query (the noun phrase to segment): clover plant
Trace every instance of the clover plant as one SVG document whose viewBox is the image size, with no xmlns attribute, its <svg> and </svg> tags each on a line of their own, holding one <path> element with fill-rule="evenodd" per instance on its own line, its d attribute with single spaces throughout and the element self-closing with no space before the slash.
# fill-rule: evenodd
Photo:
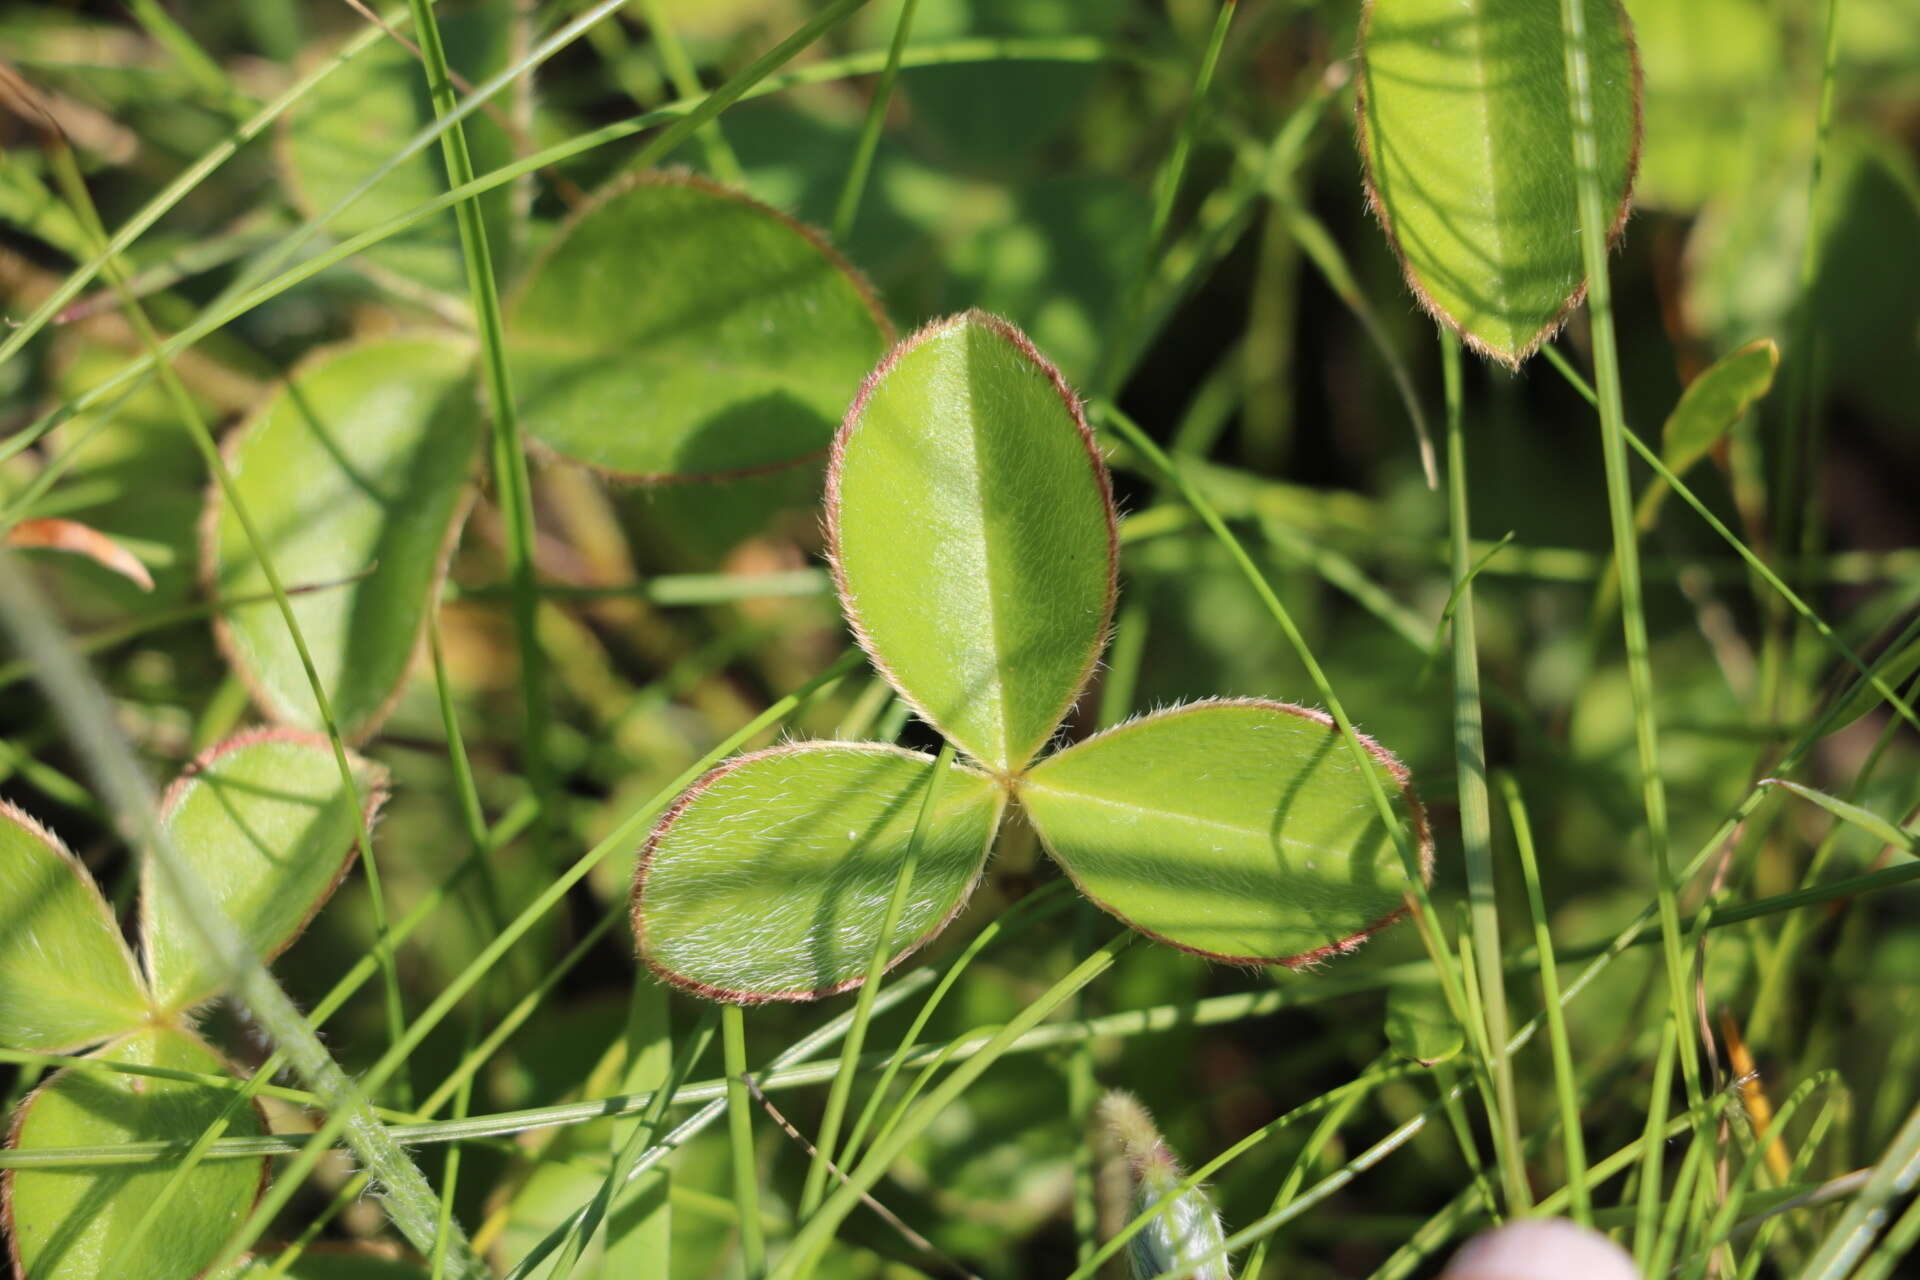
<svg viewBox="0 0 1920 1280">
<path fill-rule="evenodd" d="M 26 813 L 0 801 L 0 900 L 8 904 L 0 936 L 0 1048 L 84 1054 L 87 1062 L 55 1071 L 17 1110 L 8 1144 L 19 1152 L 158 1140 L 185 1146 L 224 1116 L 228 1137 L 266 1133 L 266 1117 L 256 1104 L 233 1107 L 234 1092 L 192 1078 L 228 1074 L 225 1062 L 197 1033 L 196 1012 L 222 991 L 223 973 L 179 899 L 146 865 L 138 906 L 140 955 L 137 960 L 98 887 L 63 842 Z M 241 734 L 202 753 L 165 793 L 158 817 L 170 841 L 259 957 L 271 960 L 296 939 L 353 864 L 357 828 L 375 815 L 385 796 L 385 772 L 365 760 L 352 759 L 364 812 L 356 814 L 326 738 L 272 728 Z M 195 1276 L 208 1266 L 264 1189 L 269 1164 L 265 1157 L 207 1161 L 175 1184 L 176 1156 L 137 1163 L 9 1168 L 0 1173 L 0 1205 L 17 1272 L 42 1280 L 109 1275 Z"/>
<path fill-rule="evenodd" d="M 943 768 L 930 756 L 877 742 L 794 742 L 730 760 L 694 783 L 656 823 L 641 853 L 633 891 L 634 930 L 642 959 L 667 981 L 704 995 L 744 1003 L 817 998 L 859 986 L 869 957 L 882 944 L 897 961 L 935 935 L 963 908 L 1012 805 L 1087 898 L 1146 935 L 1217 961 L 1301 966 L 1350 949 L 1402 912 L 1408 871 L 1331 719 L 1315 710 L 1262 699 L 1212 699 L 1148 714 L 1061 750 L 1047 752 L 1094 673 L 1114 609 L 1118 571 L 1115 505 L 1106 467 L 1074 392 L 1017 328 L 994 316 L 970 312 L 932 323 L 900 344 L 867 378 L 834 440 L 824 509 L 836 587 L 848 625 L 892 689 L 966 758 Z M 1431 845 L 1405 770 L 1383 746 L 1365 741 L 1380 781 L 1398 795 L 1425 873 Z M 910 894 L 891 938 L 880 938 L 896 876 L 916 841 Z"/>
</svg>

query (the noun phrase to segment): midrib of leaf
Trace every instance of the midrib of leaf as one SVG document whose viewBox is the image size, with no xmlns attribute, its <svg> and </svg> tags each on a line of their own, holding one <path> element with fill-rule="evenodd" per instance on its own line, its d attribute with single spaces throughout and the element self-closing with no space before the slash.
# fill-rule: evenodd
<svg viewBox="0 0 1920 1280">
<path fill-rule="evenodd" d="M 1200 815 L 1162 809 L 1095 793 L 1037 783 L 1029 775 L 1021 780 L 1019 790 L 1023 793 L 1037 791 L 1107 808 L 1138 814 L 1142 817 L 1216 829 L 1254 840 L 1267 839 L 1267 828 L 1244 826 Z M 1280 844 L 1318 854 L 1326 854 L 1332 852 L 1318 846 L 1284 836 L 1279 838 Z"/>
<path fill-rule="evenodd" d="M 1019 771 L 1028 761 L 1012 759 L 1007 707 L 1007 687 L 1010 674 L 1006 661 L 1007 648 L 998 584 L 1002 575 L 989 538 L 981 427 L 978 421 L 972 367 L 974 341 L 1000 341 L 998 335 L 990 335 L 964 323 L 957 328 L 965 376 L 954 381 L 965 390 L 964 414 L 971 448 L 967 456 L 965 510 L 979 517 L 973 528 L 976 543 L 973 549 L 983 573 L 979 603 L 993 640 L 992 665 L 994 682 L 974 694 L 963 690 L 963 695 L 989 699 L 999 739 L 998 762 L 986 762 L 996 771 Z"/>
<path fill-rule="evenodd" d="M 1459 19 L 1470 28 L 1473 47 L 1472 69 L 1479 91 L 1475 96 L 1480 119 L 1478 141 L 1494 214 L 1487 234 L 1496 246 L 1498 261 L 1508 261 L 1505 209 L 1501 196 L 1501 171 L 1490 114 L 1494 109 L 1491 99 L 1492 81 L 1486 52 L 1487 0 L 1474 0 L 1470 16 Z M 1528 336 L 1515 333 L 1507 318 L 1512 312 L 1512 302 L 1504 273 L 1492 274 L 1495 284 L 1494 297 L 1500 308 L 1500 324 L 1507 343 L 1517 352 Z"/>
</svg>

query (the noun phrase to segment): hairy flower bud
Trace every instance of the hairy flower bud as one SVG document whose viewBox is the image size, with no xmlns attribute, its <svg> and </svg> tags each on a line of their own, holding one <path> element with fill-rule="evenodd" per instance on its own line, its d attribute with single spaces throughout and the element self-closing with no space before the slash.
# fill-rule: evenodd
<svg viewBox="0 0 1920 1280">
<path fill-rule="evenodd" d="M 1187 1280 L 1231 1280 L 1230 1264 L 1222 1249 L 1224 1237 L 1219 1216 L 1206 1192 L 1200 1187 L 1178 1190 L 1184 1174 L 1178 1161 L 1155 1127 L 1150 1115 L 1135 1097 L 1122 1091 L 1111 1091 L 1100 1101 L 1099 1116 L 1126 1163 L 1132 1213 L 1136 1215 L 1161 1205 L 1170 1196 L 1174 1203 L 1129 1239 L 1127 1254 L 1135 1280 L 1161 1276 L 1190 1261 L 1197 1264 L 1177 1274 Z"/>
</svg>

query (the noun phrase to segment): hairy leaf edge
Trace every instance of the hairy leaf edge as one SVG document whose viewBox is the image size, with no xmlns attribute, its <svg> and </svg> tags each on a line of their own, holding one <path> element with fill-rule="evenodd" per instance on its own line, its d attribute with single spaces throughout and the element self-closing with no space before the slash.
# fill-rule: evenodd
<svg viewBox="0 0 1920 1280">
<path fill-rule="evenodd" d="M 106 926 L 126 964 L 131 990 L 152 1005 L 154 998 L 143 967 L 138 961 L 122 928 L 92 875 L 78 858 L 51 829 L 20 807 L 4 799 L 0 799 L 0 820 L 11 821 L 42 842 L 59 859 L 81 884 L 83 892 Z M 110 1034 L 47 1050 L 56 1053 L 70 1053 L 89 1046 L 121 1039 L 139 1029 L 138 1024 L 117 1035 Z"/>
<path fill-rule="evenodd" d="M 635 869 L 631 893 L 630 922 L 637 956 L 656 977 L 679 989 L 707 999 L 746 1006 L 779 1002 L 806 1003 L 853 991 L 862 985 L 865 977 L 858 977 L 824 988 L 772 992 L 746 991 L 716 986 L 687 977 L 656 961 L 646 941 L 644 899 L 646 882 L 656 848 L 682 814 L 718 780 L 742 766 L 772 757 L 798 754 L 825 748 L 895 755 L 931 766 L 938 762 L 930 755 L 885 743 L 821 740 L 781 744 L 736 756 L 720 764 L 687 787 L 659 817 L 643 843 Z M 883 971 L 887 973 L 944 931 L 965 908 L 978 886 L 1003 821 L 1009 792 L 995 777 L 957 762 L 950 767 L 994 784 L 996 810 L 972 877 L 957 898 L 954 907 L 933 926 L 888 959 Z"/>
<path fill-rule="evenodd" d="M 1080 675 L 1053 717 L 1054 728 L 1004 771 L 988 769 L 988 774 L 1003 782 L 1020 777 L 1033 766 L 1033 756 L 1046 746 L 1083 695 L 1110 641 L 1118 592 L 1119 534 L 1117 511 L 1109 469 L 1078 397 L 1058 369 L 1017 326 L 999 316 L 974 308 L 929 322 L 896 345 L 870 373 L 850 407 L 832 445 L 824 498 L 826 557 L 847 625 L 877 671 L 919 718 L 947 738 L 947 730 L 906 688 L 880 653 L 856 607 L 840 553 L 841 485 L 846 451 L 872 396 L 903 357 L 931 338 L 969 324 L 978 324 L 1011 344 L 1043 373 L 1065 406 L 1085 448 L 1102 501 L 1107 536 L 1107 577 L 1103 615 Z"/>
<path fill-rule="evenodd" d="M 847 279 L 877 325 L 883 345 L 892 346 L 899 335 L 876 289 L 864 272 L 837 248 L 825 232 L 743 192 L 680 166 L 635 172 L 615 178 L 569 214 L 521 274 L 504 306 L 509 349 L 519 307 L 531 285 L 583 220 L 620 197 L 644 186 L 677 186 L 732 201 L 770 217 L 795 233 Z M 831 446 L 815 449 L 790 460 L 715 472 L 626 472 L 591 464 L 558 451 L 529 429 L 525 442 L 529 452 L 544 461 L 582 467 L 610 482 L 639 487 L 720 484 L 792 471 L 827 456 Z"/>
<path fill-rule="evenodd" d="M 323 734 L 282 726 L 271 726 L 242 732 L 215 744 L 190 761 L 162 795 L 157 816 L 163 825 L 208 770 L 229 753 L 267 743 L 286 743 L 310 747 L 332 757 L 331 741 Z M 359 859 L 359 842 L 356 830 L 333 876 L 295 927 L 260 957 L 262 964 L 269 964 L 297 940 L 329 901 Z M 370 831 L 390 793 L 390 773 L 383 765 L 349 751 L 349 762 L 361 779 L 361 828 Z M 141 868 L 138 916 L 142 958 L 141 973 L 146 987 L 153 990 L 157 982 L 151 970 L 152 944 L 152 860 Z M 170 1003 L 159 1012 L 180 1015 L 220 997 L 220 991 Z"/>
<path fill-rule="evenodd" d="M 1350 954 L 1372 936 L 1408 915 L 1410 907 L 1405 903 L 1369 925 L 1334 942 L 1296 955 L 1276 957 L 1229 955 L 1187 945 L 1142 926 L 1087 889 L 1066 860 L 1057 854 L 1042 825 L 1026 814 L 1047 853 L 1088 901 L 1144 936 L 1175 949 L 1221 963 L 1246 967 L 1276 965 L 1293 970 L 1306 969 L 1339 955 Z M 1273 699 L 1249 698 L 1209 698 L 1132 717 L 1046 759 L 1053 760 L 1081 746 L 1175 716 L 1222 707 L 1255 707 L 1279 712 L 1319 723 L 1338 734 L 1338 727 L 1328 712 Z M 1409 770 L 1394 754 L 1370 736 L 1355 729 L 1355 737 L 1388 772 L 1399 788 L 1418 855 L 1422 882 L 1431 885 L 1434 865 L 1434 848 L 1426 812 L 1413 787 Z"/>
<path fill-rule="evenodd" d="M 1364 72 L 1354 77 L 1356 142 L 1361 166 L 1365 207 L 1375 216 L 1401 269 L 1404 281 L 1423 311 L 1457 335 L 1466 348 L 1516 371 L 1547 342 L 1553 339 L 1585 300 L 1589 285 L 1583 271 L 1582 281 L 1531 339 L 1512 352 L 1489 344 L 1465 328 L 1429 294 L 1402 247 L 1397 232 L 1374 179 L 1366 111 L 1366 77 Z M 1632 124 L 1625 180 L 1606 241 L 1609 254 L 1619 245 L 1632 211 L 1644 140 L 1644 72 L 1634 28 L 1622 0 L 1609 0 L 1624 35 L 1631 75 Z M 1355 61 L 1364 65 L 1368 38 L 1376 0 L 1362 0 L 1356 43 Z"/>
<path fill-rule="evenodd" d="M 7 1168 L 0 1171 L 0 1233 L 5 1235 L 9 1263 L 14 1277 L 27 1277 L 27 1272 L 20 1252 L 14 1214 L 14 1186 L 21 1169 Z M 77 1069 L 64 1066 L 19 1101 L 7 1131 L 5 1147 L 10 1150 L 18 1149 L 20 1136 L 32 1107 L 42 1094 L 62 1078 Z M 181 1036 L 202 1049 L 231 1073 L 231 1066 L 226 1057 L 189 1029 L 174 1024 L 130 1032 L 103 1043 L 91 1056 L 102 1054 L 136 1035 L 158 1030 Z M 272 1157 L 260 1156 L 260 1172 L 248 1212 L 258 1205 L 272 1181 Z M 261 1133 L 271 1133 L 270 1121 L 259 1099 L 255 1096 L 248 1101 Z M 204 1269 L 189 1280 L 204 1280 L 208 1272 Z"/>
<path fill-rule="evenodd" d="M 438 607 L 438 596 L 448 577 L 451 561 L 477 497 L 485 431 L 476 431 L 466 480 L 451 513 L 437 553 L 431 591 L 422 608 L 408 658 L 400 679 L 381 701 L 355 723 L 335 723 L 344 744 L 362 745 L 376 734 L 395 709 L 426 647 L 427 611 Z M 442 342 L 451 350 L 474 351 L 473 343 L 431 330 L 412 330 L 330 344 L 306 353 L 279 381 L 271 398 L 229 431 L 221 442 L 220 455 L 231 475 L 240 450 L 257 425 L 299 378 L 334 359 L 381 344 L 412 341 Z M 215 609 L 210 618 L 216 648 L 230 671 L 241 681 L 257 711 L 277 725 L 304 732 L 310 732 L 261 680 L 250 662 L 242 657 L 227 609 Z M 210 601 L 221 601 L 220 521 L 226 499 L 217 477 L 209 477 L 197 531 L 199 585 Z M 450 383 L 449 396 L 472 381 L 472 369 Z M 282 583 L 290 593 L 303 584 Z M 477 399 L 472 412 L 480 413 Z"/>
</svg>

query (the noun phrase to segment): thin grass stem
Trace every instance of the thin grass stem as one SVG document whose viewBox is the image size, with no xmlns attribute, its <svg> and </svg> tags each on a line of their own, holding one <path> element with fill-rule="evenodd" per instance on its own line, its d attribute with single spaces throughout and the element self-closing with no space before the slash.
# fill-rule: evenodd
<svg viewBox="0 0 1920 1280">
<path fill-rule="evenodd" d="M 661 0 L 639 0 L 638 8 L 645 21 L 662 67 L 677 92 L 683 97 L 697 97 L 703 92 L 698 73 L 675 29 Z M 735 153 L 727 141 L 719 123 L 715 121 L 705 125 L 695 134 L 713 174 L 723 183 L 744 190 L 746 185 L 745 174 Z"/>
<path fill-rule="evenodd" d="M 838 1188 L 797 1233 L 790 1248 L 772 1273 L 772 1280 L 802 1280 L 812 1274 L 839 1225 L 913 1140 L 919 1137 L 934 1120 L 1018 1040 L 1068 998 L 1106 970 L 1136 936 L 1129 930 L 1116 935 L 1033 1001 L 989 1039 L 981 1051 L 956 1068 L 890 1132 L 876 1142 Z"/>
<path fill-rule="evenodd" d="M 856 999 L 853 1022 L 842 1045 L 841 1070 L 830 1087 L 796 1214 L 800 1219 L 810 1217 L 821 1204 L 855 1074 L 855 1066 L 864 1047 L 875 996 L 895 949 L 895 935 L 914 881 L 926 824 L 933 812 L 942 780 L 953 763 L 953 742 L 944 740 L 926 785 L 905 855 L 896 876 Z"/>
<path fill-rule="evenodd" d="M 1498 897 L 1493 868 L 1492 837 L 1473 587 L 1461 361 L 1458 338 L 1444 326 L 1440 327 L 1446 410 L 1447 490 L 1455 601 L 1452 628 L 1454 742 L 1459 806 L 1472 936 L 1484 1023 L 1483 1043 L 1496 1047 L 1506 1045 L 1510 1024 L 1501 951 Z M 1487 1061 L 1497 1105 L 1492 1117 L 1495 1148 L 1511 1211 L 1523 1214 L 1532 1200 L 1521 1164 L 1518 1114 L 1511 1060 L 1502 1053 Z"/>
<path fill-rule="evenodd" d="M 1553 1063 L 1555 1091 L 1559 1107 L 1572 1217 L 1579 1224 L 1592 1226 L 1592 1205 L 1587 1186 L 1587 1161 L 1572 1053 L 1563 1009 L 1560 984 L 1531 825 L 1521 791 L 1512 777 L 1504 774 L 1499 779 L 1515 840 L 1533 922 L 1541 988 Z"/>
<path fill-rule="evenodd" d="M 752 1133 L 753 1102 L 746 1078 L 747 1065 L 742 1007 L 729 1003 L 721 1009 L 723 1054 L 727 1083 L 727 1109 L 734 1203 L 738 1213 L 742 1264 L 748 1280 L 757 1280 L 766 1270 L 766 1248 L 759 1207 L 758 1168 Z"/>
<path fill-rule="evenodd" d="M 511 585 L 523 715 L 521 752 L 530 786 L 542 806 L 543 832 L 551 829 L 556 794 L 546 745 L 549 710 L 544 663 L 537 633 L 534 552 L 535 532 L 530 479 L 507 358 L 503 313 L 485 224 L 478 196 L 453 206 L 478 331 L 492 423 L 490 456 L 495 490 L 506 528 L 507 567 Z M 474 171 L 464 129 L 454 112 L 459 104 L 431 0 L 409 0 L 435 118 L 447 122 L 441 141 L 449 187 L 472 182 Z"/>
<path fill-rule="evenodd" d="M 1234 0 L 1221 0 L 1207 43 L 1195 70 L 1191 92 L 1171 148 L 1155 176 L 1153 206 L 1145 240 L 1145 251 L 1133 274 L 1115 320 L 1105 335 L 1090 383 L 1098 395 L 1111 398 L 1119 391 L 1124 369 L 1120 362 L 1128 351 L 1137 328 L 1154 267 L 1160 257 L 1199 124 L 1202 109 L 1237 6 Z"/>
<path fill-rule="evenodd" d="M 1682 951 L 1676 880 L 1671 861 L 1667 798 L 1661 767 L 1654 686 L 1625 441 L 1626 426 L 1608 266 L 1609 223 L 1603 205 L 1585 0 L 1560 0 L 1565 73 L 1572 130 L 1572 153 L 1579 217 L 1579 239 L 1585 274 L 1611 532 L 1618 571 L 1637 764 L 1650 856 L 1654 864 L 1658 909 L 1669 998 L 1678 1028 L 1687 1026 L 1687 967 Z M 1701 1101 L 1702 1089 L 1697 1046 L 1690 1032 L 1679 1032 L 1680 1063 L 1690 1108 Z"/>
<path fill-rule="evenodd" d="M 841 246 L 848 243 L 855 225 L 904 53 L 907 47 L 919 0 L 900 0 L 900 8 L 887 53 L 887 59 L 870 100 L 855 151 L 836 203 L 832 223 L 832 239 Z"/>
</svg>

